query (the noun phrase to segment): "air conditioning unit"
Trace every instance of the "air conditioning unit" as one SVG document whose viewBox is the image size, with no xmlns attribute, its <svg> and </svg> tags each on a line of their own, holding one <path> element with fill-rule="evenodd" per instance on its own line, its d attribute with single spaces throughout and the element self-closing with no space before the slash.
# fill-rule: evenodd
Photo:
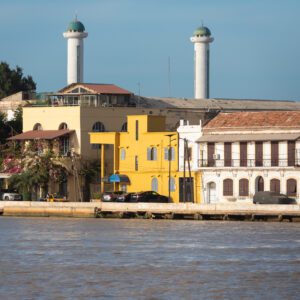
<svg viewBox="0 0 300 300">
<path fill-rule="evenodd" d="M 213 154 L 213 159 L 218 160 L 220 159 L 220 154 Z"/>
</svg>

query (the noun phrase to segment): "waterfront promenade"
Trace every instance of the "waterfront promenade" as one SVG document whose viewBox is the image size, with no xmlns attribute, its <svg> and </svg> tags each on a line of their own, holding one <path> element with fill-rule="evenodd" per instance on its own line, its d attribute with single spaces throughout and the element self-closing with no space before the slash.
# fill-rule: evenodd
<svg viewBox="0 0 300 300">
<path fill-rule="evenodd" d="M 166 203 L 123 203 L 101 202 L 46 202 L 24 201 L 17 202 L 9 201 L 0 201 L 0 211 L 3 216 L 28 216 L 49 217 L 53 216 L 70 217 L 103 218 L 107 217 L 120 218 L 174 219 L 214 220 L 249 220 L 253 221 L 258 220 L 296 221 L 300 220 L 300 205 L 263 205 L 232 203 L 234 204 L 205 204 L 183 203 L 178 204 Z"/>
</svg>

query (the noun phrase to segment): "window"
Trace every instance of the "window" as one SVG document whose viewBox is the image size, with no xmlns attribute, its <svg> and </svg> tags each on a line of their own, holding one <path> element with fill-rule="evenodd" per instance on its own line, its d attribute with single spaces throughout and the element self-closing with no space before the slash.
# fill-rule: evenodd
<svg viewBox="0 0 300 300">
<path fill-rule="evenodd" d="M 226 167 L 230 167 L 232 164 L 232 143 L 228 142 L 225 142 L 224 145 L 224 166 Z"/>
<path fill-rule="evenodd" d="M 233 180 L 231 179 L 225 179 L 223 182 L 223 196 L 233 196 Z"/>
<path fill-rule="evenodd" d="M 155 147 L 148 147 L 147 150 L 147 160 L 151 160 L 152 161 L 157 160 L 157 148 Z"/>
<path fill-rule="evenodd" d="M 264 181 L 263 177 L 259 176 L 259 178 L 258 176 L 256 180 L 257 184 L 257 190 L 258 192 L 263 191 L 264 191 Z"/>
<path fill-rule="evenodd" d="M 126 158 L 126 150 L 123 148 L 121 148 L 120 153 L 120 160 L 125 160 Z"/>
<path fill-rule="evenodd" d="M 139 139 L 139 122 L 140 121 L 136 120 L 135 127 L 135 138 L 137 142 Z"/>
<path fill-rule="evenodd" d="M 288 141 L 288 166 L 295 166 L 295 141 Z"/>
<path fill-rule="evenodd" d="M 42 125 L 40 123 L 36 123 L 33 128 L 33 130 L 38 131 L 38 130 L 42 130 Z"/>
<path fill-rule="evenodd" d="M 261 142 L 255 142 L 255 167 L 256 165 L 258 167 L 263 166 L 263 143 Z"/>
<path fill-rule="evenodd" d="M 157 192 L 158 192 L 158 179 L 157 178 L 153 178 L 151 181 L 151 190 Z"/>
<path fill-rule="evenodd" d="M 240 142 L 240 167 L 247 167 L 247 142 Z"/>
<path fill-rule="evenodd" d="M 215 150 L 215 144 L 213 143 L 208 143 L 207 148 L 208 146 L 208 167 L 213 167 L 215 164 L 214 156 Z"/>
<path fill-rule="evenodd" d="M 105 127 L 103 123 L 98 121 L 99 122 L 95 122 L 92 127 L 92 131 L 95 132 L 103 132 L 105 131 Z M 100 149 L 101 147 L 101 145 L 99 144 L 92 144 L 92 149 Z"/>
<path fill-rule="evenodd" d="M 64 130 L 68 129 L 68 125 L 65 123 L 61 123 L 59 126 L 59 130 Z"/>
<path fill-rule="evenodd" d="M 70 146 L 69 143 L 69 137 L 67 136 L 63 137 L 60 140 L 60 149 L 61 155 L 67 155 L 69 151 Z"/>
<path fill-rule="evenodd" d="M 279 160 L 279 146 L 278 141 L 272 141 L 271 144 L 271 166 L 278 166 Z"/>
<path fill-rule="evenodd" d="M 273 192 L 280 193 L 280 180 L 276 179 L 272 179 L 270 182 L 270 191 Z"/>
<path fill-rule="evenodd" d="M 92 131 L 95 132 L 103 132 L 105 131 L 105 127 L 103 123 L 101 122 L 98 122 L 94 123 L 94 124 L 92 128 Z"/>
<path fill-rule="evenodd" d="M 135 156 L 135 171 L 138 171 L 138 156 Z"/>
<path fill-rule="evenodd" d="M 239 182 L 239 196 L 248 196 L 249 194 L 249 183 L 248 179 L 240 179 Z"/>
<path fill-rule="evenodd" d="M 126 122 L 122 125 L 121 130 L 121 132 L 127 132 L 127 127 L 128 129 L 127 124 L 127 122 Z"/>
<path fill-rule="evenodd" d="M 289 196 L 296 197 L 297 195 L 297 181 L 294 179 L 288 179 L 287 182 L 287 186 L 286 188 L 288 197 Z"/>
<path fill-rule="evenodd" d="M 170 191 L 173 192 L 176 190 L 175 178 L 171 177 L 170 180 Z"/>
<path fill-rule="evenodd" d="M 164 150 L 164 160 L 169 160 L 174 161 L 175 159 L 175 148 L 173 147 L 165 147 Z"/>
</svg>

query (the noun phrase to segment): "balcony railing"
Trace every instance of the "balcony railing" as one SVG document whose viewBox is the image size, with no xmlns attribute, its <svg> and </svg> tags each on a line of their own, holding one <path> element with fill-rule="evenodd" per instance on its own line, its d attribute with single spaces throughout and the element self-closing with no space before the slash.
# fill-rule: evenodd
<svg viewBox="0 0 300 300">
<path fill-rule="evenodd" d="M 199 159 L 198 162 L 198 166 L 199 168 L 204 167 L 291 167 L 300 166 L 300 159 L 297 159 L 294 161 L 286 159 L 265 159 L 261 160 L 253 159 L 247 159 L 243 160 L 237 159 L 226 160 L 218 159 L 213 159 L 209 160 L 205 159 Z"/>
</svg>

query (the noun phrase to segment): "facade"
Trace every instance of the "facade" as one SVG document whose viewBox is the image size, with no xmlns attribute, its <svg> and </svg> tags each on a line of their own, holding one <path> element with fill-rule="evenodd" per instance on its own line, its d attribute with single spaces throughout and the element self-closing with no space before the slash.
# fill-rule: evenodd
<svg viewBox="0 0 300 300">
<path fill-rule="evenodd" d="M 56 93 L 48 94 L 44 103 L 41 102 L 37 105 L 23 107 L 23 134 L 15 136 L 12 140 L 18 141 L 22 144 L 39 144 L 39 147 L 49 145 L 52 149 L 54 144 L 59 144 L 58 150 L 55 155 L 62 161 L 67 170 L 64 185 L 60 185 L 56 183 L 49 183 L 49 192 L 65 193 L 68 199 L 74 201 L 89 200 L 84 195 L 84 191 L 87 187 L 84 178 L 80 175 L 81 165 L 87 166 L 91 163 L 101 164 L 102 170 L 107 174 L 113 174 L 113 149 L 110 145 L 105 146 L 106 161 L 101 160 L 101 150 L 99 145 L 90 145 L 88 132 L 127 131 L 127 115 L 166 115 L 166 130 L 171 130 L 177 128 L 180 119 L 188 119 L 194 121 L 207 118 L 205 110 L 201 109 L 180 109 L 171 107 L 167 109 L 156 108 L 155 104 L 142 106 L 136 106 L 131 92 L 111 84 L 79 84 L 70 84 Z M 102 191 L 112 189 L 112 185 L 99 176 L 90 185 L 91 194 L 99 192 L 102 185 Z M 2 176 L 8 177 L 7 173 Z"/>
<path fill-rule="evenodd" d="M 136 115 L 134 116 L 128 116 L 128 130 L 125 132 L 114 132 L 90 133 L 90 138 L 91 144 L 114 145 L 114 170 L 113 174 L 102 174 L 105 175 L 117 175 L 121 178 L 120 182 L 115 183 L 114 189 L 130 192 L 148 191 L 151 190 L 167 196 L 170 196 L 173 202 L 178 202 L 183 201 L 182 195 L 183 191 L 183 173 L 178 171 L 178 133 L 166 131 L 165 116 Z M 200 202 L 198 195 L 195 195 L 195 202 Z M 185 201 L 192 200 L 186 198 Z"/>
<path fill-rule="evenodd" d="M 199 150 L 199 158 L 198 163 L 199 169 L 202 173 L 203 194 L 205 203 L 251 202 L 255 193 L 259 191 L 272 191 L 286 194 L 299 202 L 300 176 L 300 111 L 283 111 L 281 112 L 247 112 L 225 113 L 220 114 L 203 127 L 203 134 L 198 140 Z"/>
<path fill-rule="evenodd" d="M 67 32 L 63 33 L 64 38 L 68 39 L 67 64 L 67 84 L 78 83 L 83 82 L 84 68 L 84 46 L 83 39 L 87 37 L 88 35 L 83 24 L 75 18 L 75 20 L 71 22 L 68 27 Z"/>
<path fill-rule="evenodd" d="M 205 99 L 209 98 L 209 60 L 210 58 L 209 43 L 213 42 L 213 38 L 210 31 L 207 27 L 202 26 L 197 29 L 196 30 L 193 35 L 190 39 L 194 44 L 194 93 L 196 99 Z"/>
</svg>

